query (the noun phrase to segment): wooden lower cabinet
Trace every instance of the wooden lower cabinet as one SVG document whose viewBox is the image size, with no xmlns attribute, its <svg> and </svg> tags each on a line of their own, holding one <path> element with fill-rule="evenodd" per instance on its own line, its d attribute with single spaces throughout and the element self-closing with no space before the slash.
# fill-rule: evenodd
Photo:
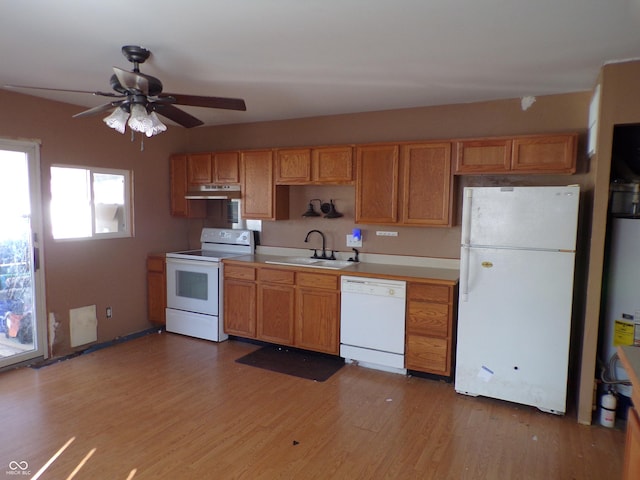
<svg viewBox="0 0 640 480">
<path fill-rule="evenodd" d="M 223 315 L 224 329 L 225 333 L 249 338 L 256 338 L 256 296 L 257 288 L 255 280 L 255 268 L 248 266 L 224 266 L 224 306 Z"/>
<path fill-rule="evenodd" d="M 295 345 L 301 348 L 337 355 L 339 351 L 339 340 L 338 336 L 339 328 L 339 291 L 328 291 L 306 287 L 301 287 L 297 289 L 296 322 L 296 332 Z"/>
<path fill-rule="evenodd" d="M 303 272 L 293 269 L 264 267 L 257 265 L 249 267 L 225 263 L 224 272 L 224 317 L 225 333 L 234 335 L 331 354 L 338 354 L 339 350 L 340 295 L 339 290 L 339 276 L 335 274 L 320 274 Z"/>
<path fill-rule="evenodd" d="M 340 338 L 340 274 L 311 272 L 307 269 L 288 268 L 256 263 L 250 264 L 230 259 L 224 261 L 224 315 L 225 333 L 339 356 Z M 422 281 L 407 281 L 406 340 L 405 365 L 407 369 L 448 377 L 452 375 L 453 353 L 455 337 L 455 301 L 457 297 L 457 284 Z"/>
<path fill-rule="evenodd" d="M 294 342 L 294 313 L 295 301 L 294 272 L 283 270 L 264 268 L 259 268 L 258 273 L 257 310 L 257 338 L 269 342 L 292 346 Z"/>
<path fill-rule="evenodd" d="M 301 348 L 337 355 L 339 351 L 340 294 L 339 289 L 340 276 L 333 274 L 326 274 L 302 272 L 297 272 L 296 277 L 297 294 L 296 299 L 296 318 L 295 345 Z"/>
<path fill-rule="evenodd" d="M 152 254 L 147 257 L 147 302 L 148 320 L 153 323 L 164 325 L 166 322 L 166 266 L 164 254 Z"/>
<path fill-rule="evenodd" d="M 455 325 L 455 305 L 456 291 L 454 286 L 412 282 L 408 282 L 407 289 L 406 340 L 405 365 L 407 369 L 444 376 L 451 376 L 452 372 Z"/>
</svg>

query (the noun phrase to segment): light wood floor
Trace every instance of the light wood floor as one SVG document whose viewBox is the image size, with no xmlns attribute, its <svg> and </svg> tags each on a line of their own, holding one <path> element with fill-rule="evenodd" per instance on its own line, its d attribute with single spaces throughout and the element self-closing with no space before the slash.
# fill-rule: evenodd
<svg viewBox="0 0 640 480">
<path fill-rule="evenodd" d="M 0 373 L 0 477 L 6 472 L 7 478 L 78 479 L 451 479 L 620 479 L 623 453 L 624 431 L 579 425 L 572 414 L 560 417 L 496 400 L 458 396 L 450 384 L 347 365 L 324 383 L 305 380 L 234 363 L 235 359 L 259 347 L 234 341 L 218 344 L 172 334 L 154 334 L 38 369 L 24 368 Z M 28 462 L 29 476 L 11 477 L 10 464 L 17 469 L 16 462 Z M 62 448 L 61 452 L 39 478 L 38 471 Z"/>
</svg>

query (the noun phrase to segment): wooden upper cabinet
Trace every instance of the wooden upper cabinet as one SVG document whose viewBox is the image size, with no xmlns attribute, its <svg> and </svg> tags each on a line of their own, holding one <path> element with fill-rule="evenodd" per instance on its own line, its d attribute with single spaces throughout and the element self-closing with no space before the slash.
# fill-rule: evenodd
<svg viewBox="0 0 640 480">
<path fill-rule="evenodd" d="M 452 179 L 451 172 L 451 143 L 420 143 L 404 145 L 401 148 L 403 164 L 403 204 L 402 223 L 408 225 L 451 225 L 451 209 Z"/>
<path fill-rule="evenodd" d="M 396 223 L 398 219 L 398 186 L 399 164 L 399 145 L 365 145 L 356 147 L 356 184 L 355 219 L 357 223 L 371 223 L 375 224 Z"/>
<path fill-rule="evenodd" d="M 213 183 L 228 184 L 237 184 L 240 182 L 239 165 L 239 152 L 232 151 L 234 152 L 221 152 L 212 154 L 212 159 Z"/>
<path fill-rule="evenodd" d="M 189 154 L 187 157 L 188 184 L 207 184 L 212 183 L 212 157 L 210 153 L 201 153 L 197 154 Z"/>
<path fill-rule="evenodd" d="M 217 183 L 226 184 L 235 184 L 239 183 L 239 152 L 219 152 L 217 153 L 205 153 L 189 154 L 187 163 L 188 183 L 193 185 Z"/>
<path fill-rule="evenodd" d="M 509 139 L 480 139 L 476 140 L 465 140 L 457 142 L 456 166 L 455 173 L 506 173 L 510 170 L 512 141 Z"/>
<path fill-rule="evenodd" d="M 311 182 L 311 150 L 307 148 L 303 149 L 294 149 L 278 150 L 276 153 L 276 182 L 283 184 L 305 184 Z"/>
<path fill-rule="evenodd" d="M 508 138 L 496 138 L 460 140 L 456 142 L 456 174 L 503 174 L 507 173 L 530 174 L 573 174 L 576 170 L 577 141 L 578 135 L 574 133 L 569 134 L 521 136 Z"/>
<path fill-rule="evenodd" d="M 288 185 L 321 184 L 353 184 L 353 150 L 351 146 L 341 146 L 339 147 L 326 147 L 291 149 L 281 149 L 276 151 L 276 183 Z"/>
<path fill-rule="evenodd" d="M 340 147 L 330 147 L 316 148 L 312 150 L 312 180 L 321 183 L 344 184 L 353 183 L 353 149 L 350 145 Z"/>
<path fill-rule="evenodd" d="M 242 217 L 248 219 L 274 220 L 287 219 L 289 212 L 289 202 L 288 187 L 274 185 L 274 171 L 273 152 L 269 150 L 259 150 L 257 151 L 245 151 L 241 153 L 240 175 L 242 196 Z"/>
<path fill-rule="evenodd" d="M 546 173 L 550 172 L 559 173 L 575 173 L 576 167 L 577 134 L 571 135 L 555 135 L 528 137 L 516 138 L 513 142 L 512 171 L 522 173 Z"/>
<path fill-rule="evenodd" d="M 187 155 L 178 154 L 170 156 L 170 212 L 172 216 L 194 218 L 204 218 L 206 215 L 206 204 L 204 200 L 189 200 L 185 199 L 188 186 L 188 160 Z"/>
</svg>

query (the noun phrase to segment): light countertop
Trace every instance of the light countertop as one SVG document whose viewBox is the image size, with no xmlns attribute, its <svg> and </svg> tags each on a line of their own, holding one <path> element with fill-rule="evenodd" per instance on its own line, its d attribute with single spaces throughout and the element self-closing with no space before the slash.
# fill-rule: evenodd
<svg viewBox="0 0 640 480">
<path fill-rule="evenodd" d="M 329 273 L 340 275 L 349 275 L 388 278 L 407 278 L 424 279 L 432 281 L 440 281 L 444 284 L 457 284 L 460 272 L 456 269 L 403 265 L 396 265 L 384 263 L 359 262 L 342 269 L 322 269 L 300 266 L 282 268 L 289 268 L 302 269 L 310 271 Z M 262 264 L 268 261 L 277 261 L 283 257 L 276 255 L 257 254 L 253 255 L 247 255 L 225 259 L 224 263 L 242 262 L 247 263 L 255 263 Z M 267 264 L 271 267 L 282 267 L 281 265 Z"/>
<path fill-rule="evenodd" d="M 632 400 L 635 405 L 640 406 L 640 347 L 634 346 L 618 346 L 617 349 L 621 362 L 631 381 L 633 386 L 632 393 Z"/>
</svg>

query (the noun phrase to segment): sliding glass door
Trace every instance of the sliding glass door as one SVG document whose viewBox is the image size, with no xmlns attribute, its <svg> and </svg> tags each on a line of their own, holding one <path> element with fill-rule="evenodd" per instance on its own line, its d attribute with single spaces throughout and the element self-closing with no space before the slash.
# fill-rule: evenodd
<svg viewBox="0 0 640 480">
<path fill-rule="evenodd" d="M 42 221 L 40 191 L 39 147 L 38 143 L 6 140 L 0 139 L 0 368 L 35 358 L 46 356 L 46 331 L 44 297 L 44 277 L 42 268 L 40 244 Z"/>
</svg>

